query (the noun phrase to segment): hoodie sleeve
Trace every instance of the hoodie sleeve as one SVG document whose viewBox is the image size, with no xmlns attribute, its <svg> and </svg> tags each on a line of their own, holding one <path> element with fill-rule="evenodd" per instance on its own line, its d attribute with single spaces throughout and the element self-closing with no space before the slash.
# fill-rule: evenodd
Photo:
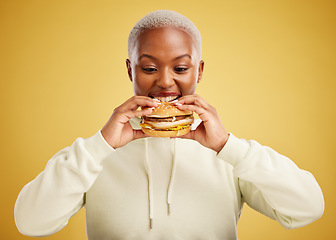
<svg viewBox="0 0 336 240">
<path fill-rule="evenodd" d="M 38 175 L 35 179 L 27 184 L 20 192 L 15 204 L 14 211 L 15 222 L 18 229 L 22 234 L 30 236 L 45 236 L 50 235 L 58 231 L 68 224 L 68 220 L 84 205 L 84 194 L 92 185 L 102 169 L 102 162 L 108 155 L 114 151 L 106 142 L 99 131 L 93 136 L 87 139 L 79 138 L 70 146 L 60 151 L 49 160 L 43 172 Z"/>
<path fill-rule="evenodd" d="M 233 166 L 233 173 L 239 180 L 239 185 L 242 196 L 245 202 L 251 207 L 257 211 L 277 221 L 286 228 L 291 229 L 306 225 L 316 220 L 321 217 L 324 211 L 324 201 L 322 192 L 318 184 L 312 174 L 304 170 L 299 169 L 290 159 L 276 152 L 268 147 L 262 146 L 254 140 L 248 141 L 236 138 L 234 135 L 230 134 L 229 140 L 224 147 L 218 154 L 219 158 L 227 162 Z"/>
</svg>

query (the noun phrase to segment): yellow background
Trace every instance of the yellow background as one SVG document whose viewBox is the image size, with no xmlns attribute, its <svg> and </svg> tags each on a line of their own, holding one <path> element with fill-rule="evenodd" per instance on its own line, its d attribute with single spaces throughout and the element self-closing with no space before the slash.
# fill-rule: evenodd
<svg viewBox="0 0 336 240">
<path fill-rule="evenodd" d="M 131 83 L 128 79 L 125 66 L 128 33 L 137 20 L 150 11 L 160 9 L 170 9 L 180 12 L 192 20 L 198 27 L 203 37 L 203 58 L 205 62 L 205 72 L 197 92 L 217 109 L 225 127 L 239 137 L 256 140 L 293 159 L 298 166 L 313 173 L 323 190 L 326 203 L 325 213 L 321 219 L 303 228 L 285 231 L 280 225 L 245 206 L 238 228 L 239 239 L 332 239 L 336 234 L 334 224 L 336 188 L 335 169 L 335 102 L 336 40 L 335 27 L 336 5 L 334 0 L 288 0 L 280 1 L 244 0 L 142 1 L 129 0 L 125 1 L 23 0 L 2 0 L 0 4 L 0 21 L 1 135 L 1 239 L 31 239 L 18 233 L 13 221 L 13 208 L 17 195 L 23 186 L 43 170 L 49 158 L 61 149 L 69 145 L 78 137 L 89 137 L 98 131 L 105 123 L 114 109 L 133 94 Z M 81 210 L 62 231 L 44 239 L 85 239 L 85 211 Z"/>
</svg>

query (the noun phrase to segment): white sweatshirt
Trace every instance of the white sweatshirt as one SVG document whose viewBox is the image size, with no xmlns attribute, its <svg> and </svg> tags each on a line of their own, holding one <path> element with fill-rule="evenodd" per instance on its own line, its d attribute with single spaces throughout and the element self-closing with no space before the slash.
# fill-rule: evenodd
<svg viewBox="0 0 336 240">
<path fill-rule="evenodd" d="M 309 172 L 299 169 L 291 160 L 269 148 L 252 141 L 241 140 L 231 134 L 225 146 L 218 154 L 193 140 L 162 138 L 146 138 L 135 140 L 125 146 L 115 150 L 107 144 L 99 131 L 92 137 L 85 139 L 79 138 L 70 146 L 57 153 L 48 163 L 44 171 L 22 189 L 15 204 L 15 220 L 20 233 L 31 236 L 44 236 L 52 234 L 63 228 L 71 217 L 84 205 L 86 209 L 87 235 L 89 240 L 122 239 L 218 239 L 226 240 L 237 239 L 237 225 L 244 202 L 261 213 L 277 221 L 286 228 L 296 228 L 310 223 L 322 216 L 324 209 L 324 202 L 321 190 L 315 179 Z M 137 119 L 133 119 L 132 124 L 133 128 L 139 128 Z"/>
</svg>

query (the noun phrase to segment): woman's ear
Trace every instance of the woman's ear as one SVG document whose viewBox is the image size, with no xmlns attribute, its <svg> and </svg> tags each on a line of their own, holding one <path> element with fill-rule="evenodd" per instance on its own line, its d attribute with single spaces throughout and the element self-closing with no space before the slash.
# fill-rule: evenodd
<svg viewBox="0 0 336 240">
<path fill-rule="evenodd" d="M 133 82 L 132 73 L 131 63 L 129 59 L 126 59 L 126 64 L 129 78 L 131 82 Z"/>
<path fill-rule="evenodd" d="M 203 73 L 204 67 L 204 62 L 202 59 L 199 64 L 198 71 L 198 76 L 197 83 L 199 83 L 201 81 Z"/>
</svg>

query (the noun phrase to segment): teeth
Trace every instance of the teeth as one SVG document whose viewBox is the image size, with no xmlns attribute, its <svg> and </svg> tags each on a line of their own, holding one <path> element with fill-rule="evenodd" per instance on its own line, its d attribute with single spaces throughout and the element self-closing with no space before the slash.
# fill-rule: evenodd
<svg viewBox="0 0 336 240">
<path fill-rule="evenodd" d="M 155 97 L 155 99 L 159 99 L 157 100 L 164 102 L 169 102 L 174 100 L 178 98 L 178 96 L 170 96 L 166 97 Z"/>
</svg>

